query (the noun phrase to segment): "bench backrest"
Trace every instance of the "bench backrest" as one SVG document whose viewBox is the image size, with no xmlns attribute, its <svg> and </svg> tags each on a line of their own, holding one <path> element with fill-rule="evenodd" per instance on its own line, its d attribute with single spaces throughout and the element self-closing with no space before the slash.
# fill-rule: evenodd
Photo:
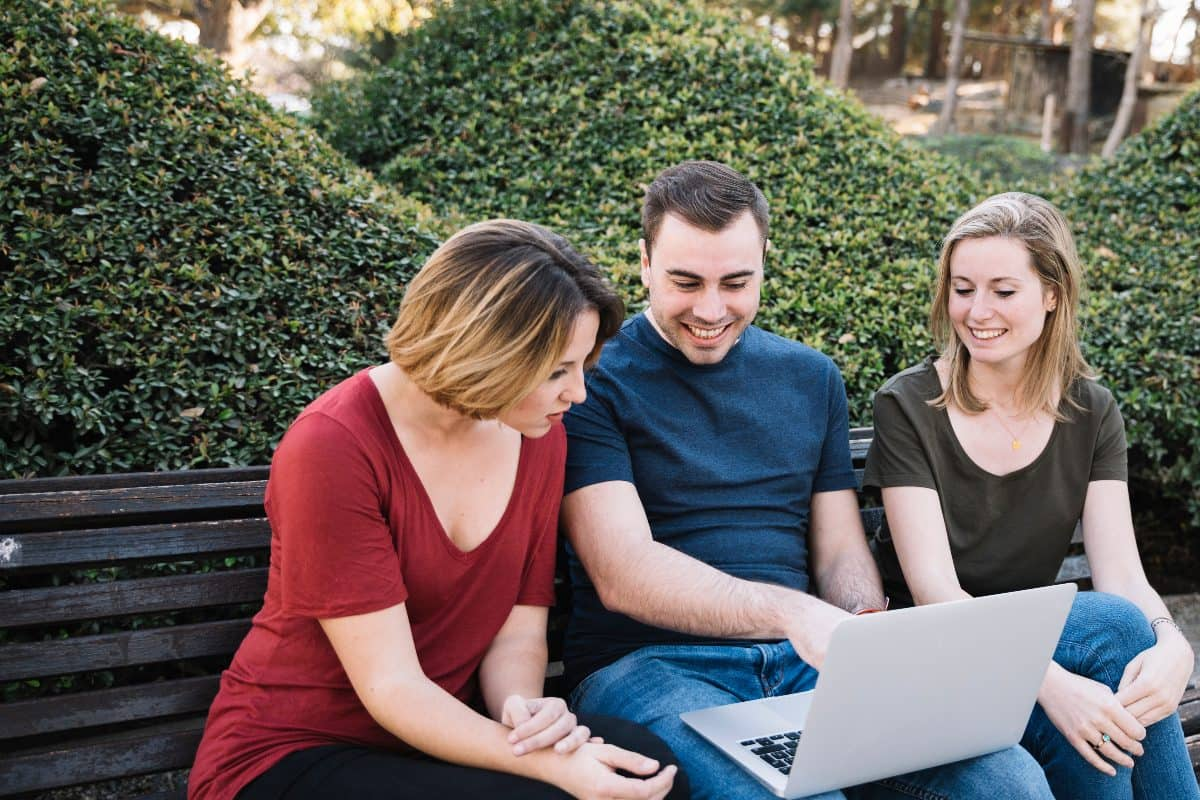
<svg viewBox="0 0 1200 800">
<path fill-rule="evenodd" d="M 0 796 L 186 767 L 191 764 L 219 678 L 245 634 L 265 592 L 270 532 L 262 505 L 268 468 L 248 468 L 0 481 L 0 686 L 6 690 L 0 717 Z M 552 662 L 547 674 L 547 694 L 561 691 L 561 648 L 570 594 L 559 570 L 559 604 L 551 615 L 549 641 Z M 849 444 L 860 481 L 872 429 L 852 429 Z M 861 511 L 868 535 L 875 535 L 884 519 L 880 507 Z"/>
<path fill-rule="evenodd" d="M 6 689 L 0 719 L 0 796 L 188 766 L 193 759 L 207 710 L 217 690 L 218 676 L 245 634 L 265 590 L 269 531 L 262 504 L 268 468 L 259 468 L 0 481 L 0 684 Z"/>
</svg>

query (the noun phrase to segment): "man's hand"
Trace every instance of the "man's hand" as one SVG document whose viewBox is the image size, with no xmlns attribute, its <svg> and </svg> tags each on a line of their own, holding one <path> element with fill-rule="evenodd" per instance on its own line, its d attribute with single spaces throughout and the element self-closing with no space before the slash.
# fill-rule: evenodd
<svg viewBox="0 0 1200 800">
<path fill-rule="evenodd" d="M 526 699 L 518 695 L 511 695 L 504 701 L 500 723 L 513 729 L 508 736 L 509 743 L 513 745 L 513 754 L 519 756 L 532 751 L 552 746 L 557 753 L 566 754 L 573 752 L 590 739 L 589 727 L 578 725 L 575 715 L 569 711 L 564 700 L 555 697 Z"/>
<path fill-rule="evenodd" d="M 822 668 L 834 629 L 842 622 L 851 617 L 849 613 L 835 606 L 815 600 L 806 604 L 803 614 L 794 615 L 786 627 L 787 637 L 800 658 L 818 670 Z"/>
</svg>

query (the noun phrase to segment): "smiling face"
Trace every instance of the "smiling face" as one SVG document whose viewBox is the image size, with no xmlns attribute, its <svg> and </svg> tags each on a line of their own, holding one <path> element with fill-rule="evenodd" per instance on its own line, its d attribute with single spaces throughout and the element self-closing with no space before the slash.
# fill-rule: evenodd
<svg viewBox="0 0 1200 800">
<path fill-rule="evenodd" d="M 655 239 L 652 253 L 641 241 L 642 281 L 648 290 L 650 303 L 649 318 L 660 335 L 694 364 L 716 364 L 723 359 L 755 317 L 758 308 L 762 281 L 764 244 L 761 231 L 748 210 L 721 231 L 713 232 L 694 227 L 673 214 L 665 215 Z"/>
<path fill-rule="evenodd" d="M 1021 241 L 1005 237 L 993 236 L 960 240 L 956 245 L 950 259 L 950 291 L 948 295 L 948 315 L 958 338 L 967 349 L 973 362 L 995 366 L 1023 367 L 1027 353 L 1042 335 L 1047 315 L 1057 304 L 1055 293 L 1043 284 L 1034 270 L 1030 254 Z"/>
<path fill-rule="evenodd" d="M 549 376 L 512 408 L 499 416 L 500 421 L 529 438 L 538 438 L 548 433 L 555 422 L 559 422 L 572 404 L 583 402 L 586 397 L 584 378 L 585 363 L 594 348 L 599 325 L 599 314 L 593 310 L 586 310 L 576 317 L 569 342 L 560 360 Z"/>
</svg>

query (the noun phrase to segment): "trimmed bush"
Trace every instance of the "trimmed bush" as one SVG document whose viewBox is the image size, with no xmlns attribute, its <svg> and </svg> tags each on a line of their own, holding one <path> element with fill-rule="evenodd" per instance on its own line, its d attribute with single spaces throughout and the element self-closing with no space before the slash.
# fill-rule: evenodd
<svg viewBox="0 0 1200 800">
<path fill-rule="evenodd" d="M 774 217 L 760 325 L 830 353 L 844 370 L 854 423 L 869 424 L 871 394 L 889 375 L 931 352 L 926 317 L 939 241 L 957 215 L 990 192 L 1018 188 L 1055 196 L 1076 226 L 1092 288 L 1085 304 L 1086 350 L 1122 403 L 1130 433 L 1132 482 L 1137 506 L 1161 514 L 1163 496 L 1197 518 L 1197 324 L 1195 307 L 1199 219 L 1196 97 L 1169 120 L 1126 145 L 1118 159 L 1051 188 L 1051 161 L 1032 150 L 1014 151 L 999 140 L 930 142 L 933 151 L 900 140 L 859 106 L 814 78 L 807 60 L 790 57 L 734 22 L 696 6 L 648 0 L 459 2 L 402 39 L 396 60 L 368 77 L 328 89 L 315 101 L 315 124 L 334 145 L 449 219 L 466 221 L 505 213 L 560 227 L 604 263 L 635 308 L 643 297 L 637 270 L 638 209 L 643 188 L 661 168 L 687 158 L 718 158 L 743 171 L 765 188 Z M 970 169 L 951 156 L 980 159 Z"/>
<path fill-rule="evenodd" d="M 1168 517 L 1170 508 L 1184 508 L 1184 526 L 1200 527 L 1200 313 L 1196 299 L 1200 294 L 1200 92 L 1195 92 L 1160 123 L 1123 144 L 1114 159 L 1093 163 L 1055 197 L 1071 220 L 1080 242 L 1092 296 L 1084 319 L 1086 354 L 1120 401 L 1131 446 L 1130 469 L 1139 506 Z"/>
<path fill-rule="evenodd" d="M 871 393 L 891 374 L 930 352 L 925 320 L 937 244 L 953 219 L 976 199 L 971 179 L 959 176 L 949 160 L 908 146 L 861 106 L 814 78 L 808 61 L 789 56 L 736 22 L 690 4 L 624 0 L 503 0 L 456 3 L 401 40 L 396 59 L 365 79 L 333 87 L 315 100 L 316 126 L 334 145 L 449 219 L 468 221 L 495 215 L 519 216 L 560 229 L 603 263 L 635 307 L 642 299 L 637 267 L 640 199 L 644 187 L 660 169 L 686 158 L 714 158 L 731 164 L 762 185 L 772 206 L 773 243 L 759 325 L 827 351 L 843 367 L 855 421 L 869 422 Z"/>
<path fill-rule="evenodd" d="M 384 191 L 302 126 L 275 112 L 200 50 L 148 33 L 90 1 L 7 0 L 0 8 L 0 282 L 5 304 L 0 319 L 0 472 L 6 477 L 266 463 L 287 424 L 323 387 L 384 356 L 380 336 L 394 316 L 404 282 L 436 243 L 415 226 L 422 206 Z"/>
</svg>

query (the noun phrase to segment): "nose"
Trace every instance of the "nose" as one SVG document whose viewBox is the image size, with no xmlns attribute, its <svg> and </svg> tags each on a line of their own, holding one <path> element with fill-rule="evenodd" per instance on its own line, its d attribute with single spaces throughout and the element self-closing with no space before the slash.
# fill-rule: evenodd
<svg viewBox="0 0 1200 800">
<path fill-rule="evenodd" d="M 582 367 L 571 370 L 563 392 L 561 398 L 567 402 L 574 404 L 582 404 L 586 399 L 586 383 Z"/>
<path fill-rule="evenodd" d="M 726 308 L 719 285 L 703 289 L 703 291 L 693 307 L 693 314 L 698 320 L 706 322 L 718 322 L 726 316 Z"/>
<path fill-rule="evenodd" d="M 992 311 L 986 292 L 976 291 L 972 299 L 971 309 L 971 319 L 978 320 L 985 320 L 991 315 Z"/>
</svg>

